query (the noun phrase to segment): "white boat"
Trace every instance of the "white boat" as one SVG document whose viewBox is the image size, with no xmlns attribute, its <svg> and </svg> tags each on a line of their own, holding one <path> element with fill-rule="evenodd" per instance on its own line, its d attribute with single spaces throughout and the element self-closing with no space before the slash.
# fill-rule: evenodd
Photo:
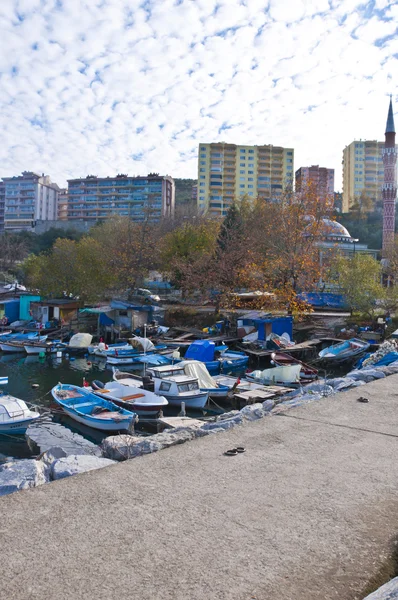
<svg viewBox="0 0 398 600">
<path fill-rule="evenodd" d="M 24 346 L 26 342 L 22 340 L 10 341 L 2 343 L 0 341 L 0 348 L 3 352 L 14 353 L 20 352 L 24 352 L 25 350 Z M 47 339 L 47 335 L 43 336 L 35 337 L 30 341 L 43 342 Z"/>
<path fill-rule="evenodd" d="M 178 365 L 164 365 L 147 369 L 146 374 L 152 381 L 153 391 L 157 394 L 165 397 L 168 401 L 170 405 L 181 406 L 181 402 L 185 403 L 186 408 L 195 408 L 200 409 L 204 408 L 207 402 L 209 394 L 200 390 L 197 378 L 185 375 L 184 369 Z M 137 386 L 137 380 L 143 382 L 144 379 L 130 373 L 122 372 L 114 369 L 113 379 L 125 385 Z"/>
<path fill-rule="evenodd" d="M 246 374 L 246 379 L 262 384 L 273 385 L 299 385 L 300 379 L 301 364 L 293 364 L 295 365 L 281 366 L 263 370 L 256 370 Z"/>
<path fill-rule="evenodd" d="M 184 360 L 178 363 L 178 367 L 182 367 L 186 376 L 198 378 L 200 390 L 206 392 L 213 398 L 224 399 L 227 397 L 230 387 L 227 386 L 218 382 L 215 377 L 211 376 L 206 366 L 203 362 L 194 360 Z"/>
<path fill-rule="evenodd" d="M 22 400 L 9 395 L 2 395 L 0 398 L 0 434 L 24 434 L 29 425 L 34 421 L 39 418 L 40 414 L 37 412 L 30 409 L 26 403 Z"/>
<path fill-rule="evenodd" d="M 155 393 L 138 386 L 125 385 L 118 381 L 111 381 L 104 384 L 98 380 L 94 380 L 91 384 L 92 389 L 96 395 L 111 401 L 115 404 L 121 407 L 134 412 L 140 416 L 155 416 L 169 404 L 166 398 Z"/>
<path fill-rule="evenodd" d="M 41 353 L 50 354 L 55 353 L 59 351 L 63 351 L 66 349 L 66 345 L 59 341 L 48 341 L 44 343 L 38 343 L 24 344 L 25 352 L 29 355 L 37 355 Z"/>
</svg>

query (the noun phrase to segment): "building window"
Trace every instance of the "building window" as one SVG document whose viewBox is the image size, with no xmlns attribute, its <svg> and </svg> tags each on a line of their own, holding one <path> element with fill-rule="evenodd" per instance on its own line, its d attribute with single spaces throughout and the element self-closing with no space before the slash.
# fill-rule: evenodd
<svg viewBox="0 0 398 600">
<path fill-rule="evenodd" d="M 248 181 L 254 181 L 254 178 L 252 177 L 248 177 Z"/>
<path fill-rule="evenodd" d="M 248 174 L 250 174 L 250 175 L 255 173 L 251 170 L 248 170 Z"/>
<path fill-rule="evenodd" d="M 240 167 L 245 167 L 245 163 L 240 163 Z"/>
<path fill-rule="evenodd" d="M 200 161 L 200 165 L 206 165 L 206 161 Z"/>
<path fill-rule="evenodd" d="M 244 184 L 240 184 L 240 188 L 244 188 L 246 186 Z"/>
<path fill-rule="evenodd" d="M 204 168 L 200 168 L 200 172 L 206 172 L 206 169 Z"/>
<path fill-rule="evenodd" d="M 292 156 L 293 154 L 293 152 L 292 151 L 288 151 L 287 154 L 288 156 Z"/>
<path fill-rule="evenodd" d="M 254 168 L 254 163 L 249 163 L 248 166 L 250 168 Z"/>
<path fill-rule="evenodd" d="M 248 192 L 249 197 L 250 196 L 253 196 L 253 192 Z"/>
<path fill-rule="evenodd" d="M 240 179 L 239 177 L 240 181 L 245 181 L 245 177 L 240 177 Z"/>
<path fill-rule="evenodd" d="M 248 150 L 248 152 L 249 153 L 253 154 L 255 152 L 253 151 L 255 150 L 252 149 Z"/>
<path fill-rule="evenodd" d="M 253 188 L 254 187 L 253 184 L 248 184 L 248 188 Z"/>
<path fill-rule="evenodd" d="M 247 151 L 244 149 L 240 149 L 240 153 L 244 153 Z"/>
</svg>

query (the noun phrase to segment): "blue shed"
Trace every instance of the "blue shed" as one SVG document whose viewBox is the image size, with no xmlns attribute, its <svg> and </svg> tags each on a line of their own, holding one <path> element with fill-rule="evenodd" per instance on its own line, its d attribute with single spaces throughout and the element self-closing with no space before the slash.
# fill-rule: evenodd
<svg viewBox="0 0 398 600">
<path fill-rule="evenodd" d="M 21 295 L 20 297 L 19 316 L 19 320 L 31 320 L 32 316 L 30 312 L 30 306 L 31 302 L 39 302 L 41 299 L 41 297 L 37 295 Z"/>
<path fill-rule="evenodd" d="M 293 335 L 293 316 L 285 316 L 281 317 L 267 317 L 259 319 L 254 319 L 253 322 L 255 326 L 258 331 L 258 340 L 265 341 L 270 334 L 274 333 L 278 335 L 282 335 L 283 333 L 287 333 L 292 341 Z"/>
<path fill-rule="evenodd" d="M 17 299 L 13 299 L 5 300 L 0 303 L 0 318 L 7 317 L 9 324 L 15 321 L 19 320 L 19 316 L 20 298 L 15 298 Z"/>
<path fill-rule="evenodd" d="M 214 360 L 215 343 L 213 341 L 205 340 L 196 340 L 189 346 L 185 354 L 185 359 L 196 360 L 204 362 L 210 362 Z"/>
</svg>

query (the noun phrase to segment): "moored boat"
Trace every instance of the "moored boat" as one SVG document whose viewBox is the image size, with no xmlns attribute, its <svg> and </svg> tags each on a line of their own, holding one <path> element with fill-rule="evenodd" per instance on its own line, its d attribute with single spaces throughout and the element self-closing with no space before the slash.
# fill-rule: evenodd
<svg viewBox="0 0 398 600">
<path fill-rule="evenodd" d="M 208 393 L 210 397 L 220 399 L 225 399 L 231 389 L 227 386 L 217 382 L 209 373 L 204 363 L 194 360 L 183 360 L 177 364 L 184 370 L 185 375 L 192 377 L 196 377 L 198 379 L 200 390 Z"/>
<path fill-rule="evenodd" d="M 326 364 L 333 365 L 354 361 L 364 355 L 370 346 L 370 343 L 357 338 L 353 338 L 328 347 L 320 351 L 318 355 L 322 363 Z"/>
<path fill-rule="evenodd" d="M 266 385 L 286 385 L 293 387 L 300 385 L 300 378 L 301 364 L 295 364 L 293 365 L 279 366 L 263 370 L 255 370 L 245 375 L 247 380 Z"/>
<path fill-rule="evenodd" d="M 166 365 L 148 368 L 146 372 L 146 379 L 133 374 L 124 372 L 114 369 L 113 375 L 113 379 L 127 385 L 136 387 L 136 382 L 140 380 L 141 386 L 147 383 L 146 388 L 150 385 L 155 393 L 165 397 L 168 401 L 170 405 L 181 406 L 181 402 L 185 403 L 186 408 L 193 408 L 200 409 L 204 408 L 207 402 L 209 394 L 200 390 L 197 378 L 185 375 L 184 369 L 178 365 Z"/>
<path fill-rule="evenodd" d="M 25 342 L 24 347 L 25 352 L 29 355 L 37 355 L 42 353 L 49 354 L 55 353 L 59 351 L 63 351 L 68 347 L 60 341 L 48 341 L 43 343 L 38 342 L 27 344 Z"/>
<path fill-rule="evenodd" d="M 94 394 L 92 391 L 72 385 L 58 383 L 51 391 L 53 398 L 71 418 L 87 426 L 104 431 L 110 431 L 129 430 L 136 418 L 136 414 L 133 412 L 120 407 L 109 401 Z"/>
<path fill-rule="evenodd" d="M 304 383 L 315 380 L 318 375 L 318 370 L 315 368 L 307 364 L 288 354 L 280 352 L 276 352 L 271 354 L 271 358 L 275 366 L 301 365 L 300 375 L 300 379 Z"/>
<path fill-rule="evenodd" d="M 38 419 L 40 416 L 39 412 L 33 410 L 22 400 L 9 395 L 0 395 L 0 434 L 24 434 L 31 423 Z"/>
<path fill-rule="evenodd" d="M 37 342 L 43 342 L 47 339 L 47 335 L 41 336 L 34 335 L 26 339 L 19 340 L 17 339 L 12 339 L 5 342 L 0 342 L 0 349 L 4 352 L 12 353 L 23 352 L 25 351 L 24 344 L 29 341 L 30 343 Z"/>
<path fill-rule="evenodd" d="M 100 397 L 110 400 L 117 405 L 132 411 L 141 416 L 156 416 L 160 411 L 165 409 L 168 405 L 167 399 L 141 387 L 137 386 L 124 385 L 117 381 L 110 381 L 105 384 L 95 379 L 91 384 L 94 393 Z"/>
</svg>

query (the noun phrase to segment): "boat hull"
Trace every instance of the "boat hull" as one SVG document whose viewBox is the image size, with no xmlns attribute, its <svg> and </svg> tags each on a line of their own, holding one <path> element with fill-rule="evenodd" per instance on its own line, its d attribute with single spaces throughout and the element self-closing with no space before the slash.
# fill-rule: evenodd
<svg viewBox="0 0 398 600">
<path fill-rule="evenodd" d="M 118 423 L 111 421 L 108 422 L 99 420 L 94 418 L 84 417 L 71 410 L 64 406 L 62 406 L 65 413 L 73 419 L 80 423 L 92 428 L 103 431 L 125 431 L 129 429 L 131 421 L 131 419 L 121 421 Z"/>
<path fill-rule="evenodd" d="M 40 347 L 34 346 L 24 345 L 25 352 L 29 355 L 37 355 L 41 353 L 50 354 L 54 354 L 59 351 L 63 351 L 65 349 L 63 348 L 58 348 L 54 346 Z"/>
<path fill-rule="evenodd" d="M 23 345 L 13 345 L 5 343 L 0 343 L 0 347 L 1 351 L 9 353 L 20 353 L 25 351 Z"/>
<path fill-rule="evenodd" d="M 37 416 L 32 417 L 18 421 L 16 420 L 12 422 L 6 423 L 0 423 L 0 435 L 5 434 L 24 434 L 28 428 L 30 424 L 34 422 L 39 417 L 39 413 Z"/>
<path fill-rule="evenodd" d="M 194 395 L 190 396 L 186 396 L 174 395 L 166 396 L 163 391 L 162 393 L 168 401 L 170 406 L 181 406 L 181 403 L 184 402 L 186 408 L 193 408 L 200 409 L 204 408 L 207 402 L 208 398 L 208 394 L 207 392 Z"/>
</svg>

